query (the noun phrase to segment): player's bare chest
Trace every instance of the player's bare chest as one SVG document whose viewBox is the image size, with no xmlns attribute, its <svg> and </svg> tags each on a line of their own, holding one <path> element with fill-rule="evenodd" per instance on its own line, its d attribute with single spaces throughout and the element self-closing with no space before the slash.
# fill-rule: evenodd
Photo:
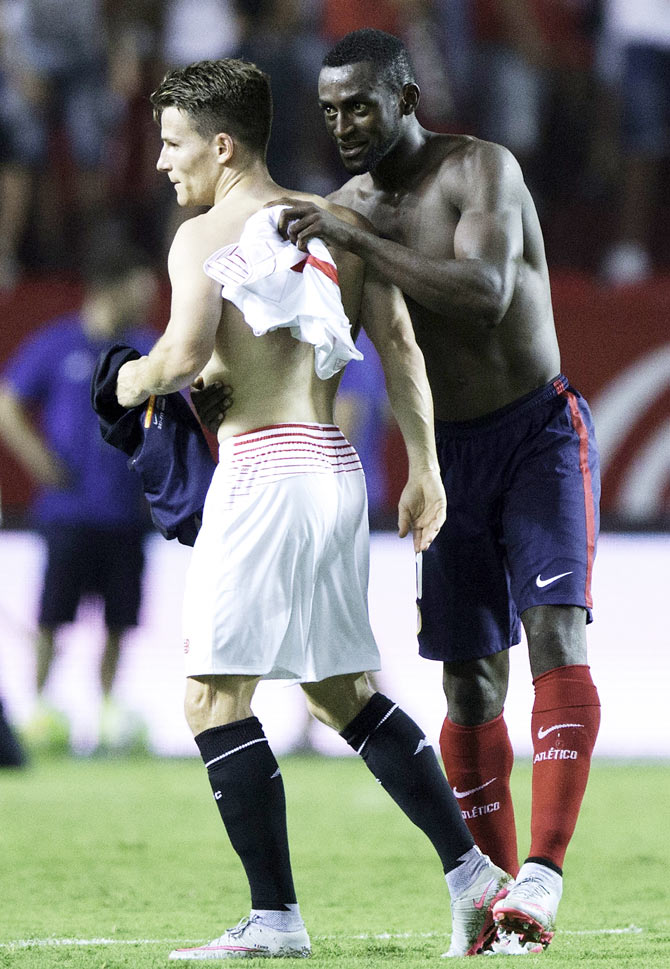
<svg viewBox="0 0 670 969">
<path fill-rule="evenodd" d="M 439 191 L 434 190 L 426 192 L 405 191 L 394 193 L 388 192 L 368 198 L 359 209 L 373 224 L 381 236 L 428 255 L 451 255 L 453 251 L 453 241 L 457 218 Z"/>
</svg>

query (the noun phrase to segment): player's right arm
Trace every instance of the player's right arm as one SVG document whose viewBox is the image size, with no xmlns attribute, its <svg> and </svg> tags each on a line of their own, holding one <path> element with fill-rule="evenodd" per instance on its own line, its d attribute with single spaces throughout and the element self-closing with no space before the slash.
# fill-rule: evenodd
<svg viewBox="0 0 670 969">
<path fill-rule="evenodd" d="M 151 394 L 168 394 L 188 386 L 202 371 L 214 351 L 216 335 L 221 316 L 220 285 L 205 274 L 202 267 L 206 257 L 211 251 L 210 238 L 201 229 L 203 215 L 186 221 L 177 231 L 168 258 L 168 269 L 171 285 L 171 304 L 169 321 L 164 332 L 147 355 L 125 364 L 120 368 L 117 383 L 117 398 L 122 406 L 131 407 L 140 403 Z"/>
<path fill-rule="evenodd" d="M 444 210 L 431 206 L 423 215 L 437 244 L 451 218 L 447 210 L 459 212 L 452 243 L 451 232 L 444 239 L 444 254 L 427 253 L 372 232 L 364 225 L 343 219 L 334 207 L 328 209 L 308 201 L 297 201 L 280 214 L 279 229 L 300 248 L 305 249 L 310 238 L 319 237 L 327 243 L 346 249 L 363 259 L 368 267 L 395 283 L 403 293 L 441 319 L 456 319 L 493 328 L 503 320 L 511 302 L 524 249 L 522 204 L 524 185 L 520 167 L 510 152 L 501 146 L 472 139 L 463 146 L 458 179 L 447 165 L 433 175 L 441 185 Z M 330 201 L 345 206 L 357 206 L 346 186 L 328 197 Z"/>
<path fill-rule="evenodd" d="M 417 344 L 405 302 L 400 290 L 368 269 L 363 290 L 360 316 L 361 322 L 379 355 L 384 373 L 388 397 L 406 447 L 409 463 L 409 477 L 399 502 L 399 534 L 402 538 L 412 530 L 415 551 L 425 551 L 436 536 L 446 517 L 446 498 L 441 479 L 435 445 L 432 398 L 426 373 L 424 358 Z"/>
</svg>

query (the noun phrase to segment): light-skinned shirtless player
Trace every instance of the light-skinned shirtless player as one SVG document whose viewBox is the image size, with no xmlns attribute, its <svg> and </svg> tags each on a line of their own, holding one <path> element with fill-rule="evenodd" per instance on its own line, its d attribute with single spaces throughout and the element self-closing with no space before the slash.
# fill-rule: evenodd
<svg viewBox="0 0 670 969">
<path fill-rule="evenodd" d="M 185 387 L 197 377 L 234 386 L 234 400 L 219 431 L 220 458 L 206 501 L 202 526 L 194 548 L 185 593 L 186 716 L 207 768 L 216 803 L 230 839 L 245 868 L 251 892 L 251 915 L 207 945 L 173 951 L 171 959 L 309 955 L 310 943 L 297 902 L 290 862 L 281 772 L 250 704 L 257 684 L 264 676 L 301 682 L 312 714 L 341 733 L 408 817 L 429 837 L 440 859 L 451 896 L 453 925 L 450 955 L 474 954 L 492 944 L 492 906 L 505 892 L 509 877 L 476 848 L 434 753 L 421 730 L 393 702 L 371 688 L 365 672 L 379 668 L 379 656 L 367 615 L 368 536 L 364 477 L 355 451 L 334 424 L 332 411 L 339 375 L 316 374 L 320 347 L 285 326 L 257 336 L 266 320 L 229 302 L 220 282 L 238 258 L 245 274 L 256 250 L 241 243 L 258 221 L 267 233 L 268 203 L 286 192 L 270 178 L 264 156 L 272 118 L 268 77 L 246 61 L 224 60 L 195 64 L 168 74 L 152 97 L 163 143 L 157 167 L 175 186 L 179 204 L 212 206 L 179 227 L 168 258 L 172 297 L 169 325 L 150 353 L 119 370 L 118 400 L 125 407 Z M 390 398 L 408 450 L 410 476 L 400 502 L 399 534 L 413 533 L 416 551 L 427 548 L 445 519 L 445 500 L 434 446 L 432 405 L 422 356 L 416 345 L 406 308 L 397 290 L 365 270 L 360 258 L 333 248 L 306 265 L 304 255 L 293 247 L 298 273 L 285 272 L 287 286 L 310 271 L 323 272 L 330 299 L 338 286 L 347 319 L 364 325 L 382 358 Z M 291 245 L 271 232 L 268 251 Z M 360 223 L 360 216 L 332 205 L 340 217 Z M 271 289 L 280 270 L 264 278 Z M 319 316 L 318 298 L 309 309 Z"/>
</svg>

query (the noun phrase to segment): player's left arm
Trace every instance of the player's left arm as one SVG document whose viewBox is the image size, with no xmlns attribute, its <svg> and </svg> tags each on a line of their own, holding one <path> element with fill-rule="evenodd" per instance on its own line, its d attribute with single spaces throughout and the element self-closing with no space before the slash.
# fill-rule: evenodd
<svg viewBox="0 0 670 969">
<path fill-rule="evenodd" d="M 204 257 L 196 217 L 182 224 L 175 236 L 168 259 L 168 269 L 172 290 L 170 316 L 166 329 L 147 356 L 127 363 L 120 369 L 117 382 L 117 397 L 121 406 L 130 407 L 143 402 L 150 394 L 165 394 L 184 388 L 199 375 L 214 350 L 216 334 L 221 316 L 220 285 L 206 275 L 203 269 Z"/>
<path fill-rule="evenodd" d="M 415 551 L 423 551 L 429 547 L 446 518 L 446 497 L 441 479 L 435 445 L 432 397 L 426 373 L 424 358 L 417 344 L 405 302 L 399 289 L 371 271 L 367 270 L 361 306 L 361 322 L 379 355 L 384 373 L 388 397 L 405 443 L 409 461 L 409 476 L 399 502 L 398 523 L 400 538 L 412 531 Z"/>
<path fill-rule="evenodd" d="M 465 318 L 473 316 L 492 327 L 502 321 L 513 297 L 519 269 L 524 255 L 523 200 L 526 191 L 520 167 L 511 153 L 501 146 L 484 142 L 477 142 L 465 164 L 461 198 L 457 199 L 460 212 L 454 235 L 454 260 L 446 260 L 447 274 L 453 273 L 456 281 L 451 302 Z M 469 282 L 465 289 L 458 285 L 459 273 Z"/>
</svg>

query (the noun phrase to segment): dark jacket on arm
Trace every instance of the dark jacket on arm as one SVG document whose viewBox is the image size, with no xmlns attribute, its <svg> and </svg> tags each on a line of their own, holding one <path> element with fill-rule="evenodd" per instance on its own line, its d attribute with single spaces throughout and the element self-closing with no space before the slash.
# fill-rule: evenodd
<svg viewBox="0 0 670 969">
<path fill-rule="evenodd" d="M 197 419 L 181 393 L 177 392 L 166 395 L 153 395 L 142 404 L 131 408 L 122 408 L 116 397 L 116 385 L 119 368 L 126 362 L 140 357 L 140 353 L 124 343 L 117 343 L 101 354 L 95 368 L 91 385 L 91 402 L 98 417 L 102 439 L 129 455 L 128 466 L 140 475 L 153 522 L 166 539 L 177 538 L 181 544 L 193 545 L 201 524 L 204 501 L 216 466 L 204 434 Z"/>
</svg>

